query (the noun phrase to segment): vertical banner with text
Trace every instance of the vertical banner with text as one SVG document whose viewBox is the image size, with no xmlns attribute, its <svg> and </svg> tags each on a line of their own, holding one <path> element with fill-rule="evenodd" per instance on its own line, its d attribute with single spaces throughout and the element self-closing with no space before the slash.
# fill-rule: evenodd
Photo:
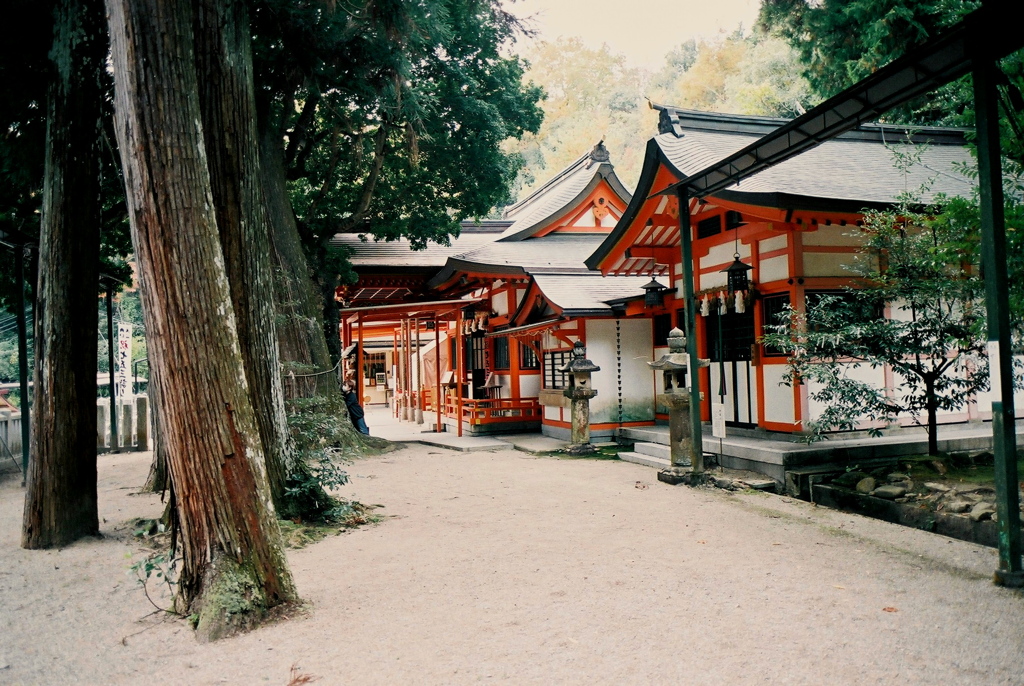
<svg viewBox="0 0 1024 686">
<path fill-rule="evenodd" d="M 128 398 L 132 393 L 132 389 L 130 372 L 132 355 L 132 334 L 133 324 L 124 322 L 118 322 L 118 337 L 115 361 L 116 365 L 115 372 L 116 395 L 119 400 Z"/>
</svg>

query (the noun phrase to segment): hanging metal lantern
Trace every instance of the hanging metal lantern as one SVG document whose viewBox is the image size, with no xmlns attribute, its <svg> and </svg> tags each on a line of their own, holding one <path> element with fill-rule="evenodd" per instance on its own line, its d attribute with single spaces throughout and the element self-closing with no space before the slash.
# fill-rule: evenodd
<svg viewBox="0 0 1024 686">
<path fill-rule="evenodd" d="M 744 291 L 748 290 L 750 285 L 747 273 L 752 267 L 742 262 L 738 252 L 734 254 L 734 261 L 729 267 L 722 271 L 727 274 L 727 282 L 728 292 L 732 294 L 738 291 Z"/>
<path fill-rule="evenodd" d="M 664 298 L 664 292 L 668 289 L 661 284 L 653 277 L 651 281 L 642 287 L 645 292 L 644 301 L 646 308 L 653 308 L 662 306 Z"/>
</svg>

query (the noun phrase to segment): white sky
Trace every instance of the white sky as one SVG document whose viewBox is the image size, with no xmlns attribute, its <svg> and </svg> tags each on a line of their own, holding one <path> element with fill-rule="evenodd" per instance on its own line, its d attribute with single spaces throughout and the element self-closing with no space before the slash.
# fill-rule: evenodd
<svg viewBox="0 0 1024 686">
<path fill-rule="evenodd" d="M 588 46 L 597 48 L 606 42 L 613 52 L 624 54 L 631 65 L 653 69 L 659 67 L 668 51 L 689 38 L 713 38 L 721 32 L 732 32 L 741 22 L 745 31 L 750 29 L 756 19 L 761 0 L 518 0 L 513 4 L 506 1 L 506 8 L 521 17 L 536 15 L 531 25 L 538 33 L 538 39 L 553 41 L 560 36 L 579 36 Z"/>
</svg>

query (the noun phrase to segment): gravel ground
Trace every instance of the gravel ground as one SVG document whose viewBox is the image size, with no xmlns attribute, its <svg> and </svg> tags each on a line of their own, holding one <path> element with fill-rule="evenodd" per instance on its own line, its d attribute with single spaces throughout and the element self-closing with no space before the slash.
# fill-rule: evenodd
<svg viewBox="0 0 1024 686">
<path fill-rule="evenodd" d="M 15 476 L 0 483 L 0 683 L 284 684 L 303 675 L 325 684 L 453 684 L 491 682 L 522 684 L 918 684 L 1024 684 L 1024 595 L 991 584 L 996 551 L 775 496 L 667 486 L 656 481 L 654 470 L 623 462 L 536 457 L 514 451 L 463 453 L 417 446 L 353 463 L 347 495 L 367 504 L 383 504 L 381 522 L 288 553 L 307 610 L 295 617 L 216 644 L 198 645 L 183 621 L 155 614 L 127 569 L 141 553 L 127 520 L 160 513 L 157 497 L 132 493 L 145 478 L 149 455 L 101 456 L 100 493 L 104 536 L 57 551 L 24 551 L 18 547 L 22 494 Z"/>
</svg>

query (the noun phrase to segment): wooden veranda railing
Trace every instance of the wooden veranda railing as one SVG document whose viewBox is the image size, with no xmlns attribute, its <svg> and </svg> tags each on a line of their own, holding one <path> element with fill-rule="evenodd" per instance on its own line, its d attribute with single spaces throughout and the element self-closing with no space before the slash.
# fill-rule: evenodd
<svg viewBox="0 0 1024 686">
<path fill-rule="evenodd" d="M 536 398 L 510 398 L 506 399 L 462 399 L 462 421 L 474 425 L 508 422 L 540 421 L 542 417 L 542 407 Z M 445 401 L 445 415 L 453 419 L 458 417 L 458 410 L 457 399 L 449 396 Z"/>
</svg>

